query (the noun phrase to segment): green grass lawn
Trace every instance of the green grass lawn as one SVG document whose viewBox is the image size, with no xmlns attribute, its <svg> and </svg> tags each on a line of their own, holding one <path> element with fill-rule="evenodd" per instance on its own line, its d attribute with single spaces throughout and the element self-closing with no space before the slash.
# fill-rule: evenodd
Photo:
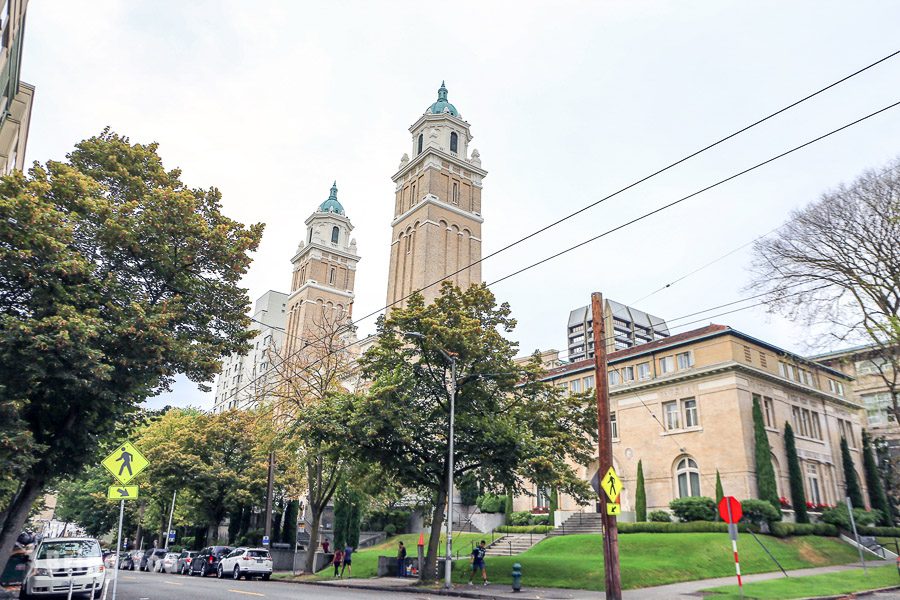
<svg viewBox="0 0 900 600">
<path fill-rule="evenodd" d="M 870 569 L 867 577 L 862 569 L 811 576 L 783 578 L 744 585 L 744 599 L 785 599 L 846 594 L 860 591 L 900 585 L 900 577 L 897 570 L 893 565 Z M 738 587 L 734 585 L 715 588 L 703 591 L 715 593 L 710 597 L 716 600 L 727 600 L 740 598 Z"/>
<path fill-rule="evenodd" d="M 619 536 L 620 568 L 624 588 L 637 588 L 707 578 L 728 576 L 735 573 L 730 541 L 726 533 L 697 533 L 671 534 L 637 533 Z M 521 555 L 488 558 L 486 563 L 490 582 L 510 583 L 513 562 L 522 564 L 523 585 L 531 587 L 552 587 L 600 590 L 603 585 L 602 541 L 599 535 L 571 535 L 547 539 Z M 783 539 L 760 535 L 761 540 L 786 569 L 850 563 L 857 559 L 856 550 L 834 538 L 807 536 Z M 750 535 L 740 535 L 739 546 L 742 574 L 773 571 L 778 569 Z M 468 560 L 457 563 L 454 579 L 459 582 L 468 581 Z"/>
<path fill-rule="evenodd" d="M 377 573 L 378 556 L 397 556 L 398 541 L 402 541 L 407 548 L 408 557 L 415 557 L 417 552 L 416 546 L 418 542 L 419 534 L 404 534 L 390 538 L 385 542 L 375 546 L 354 552 L 352 558 L 352 577 L 357 578 L 364 578 L 375 577 Z M 472 544 L 484 539 L 490 544 L 490 535 L 479 533 L 453 533 L 454 555 L 467 556 L 470 551 Z M 317 577 L 328 579 L 332 578 L 333 568 L 328 568 L 318 572 Z M 443 556 L 445 547 L 445 535 L 442 534 L 439 549 L 439 556 Z M 425 540 L 426 548 L 431 536 L 425 534 Z"/>
</svg>

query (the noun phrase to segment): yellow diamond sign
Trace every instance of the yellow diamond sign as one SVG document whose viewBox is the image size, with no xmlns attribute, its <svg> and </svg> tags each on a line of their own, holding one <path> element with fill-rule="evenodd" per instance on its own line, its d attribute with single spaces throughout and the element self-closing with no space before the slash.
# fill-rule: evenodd
<svg viewBox="0 0 900 600">
<path fill-rule="evenodd" d="M 615 502 L 622 490 L 622 482 L 616 473 L 613 467 L 611 466 L 601 481 L 601 486 L 611 502 Z"/>
<path fill-rule="evenodd" d="M 116 447 L 113 452 L 102 461 L 102 465 L 123 485 L 126 484 L 133 479 L 148 466 L 149 462 L 129 441 Z"/>
<path fill-rule="evenodd" d="M 137 499 L 139 496 L 139 488 L 137 485 L 133 486 L 124 486 L 114 485 L 108 487 L 107 498 L 113 500 L 126 500 Z"/>
<path fill-rule="evenodd" d="M 609 502 L 606 506 L 607 515 L 614 516 L 619 516 L 621 513 L 621 506 L 619 503 L 615 503 Z"/>
</svg>

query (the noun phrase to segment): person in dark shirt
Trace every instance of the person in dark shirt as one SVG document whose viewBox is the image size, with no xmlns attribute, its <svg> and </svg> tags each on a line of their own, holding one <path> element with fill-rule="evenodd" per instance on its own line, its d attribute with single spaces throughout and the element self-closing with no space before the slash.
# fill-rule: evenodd
<svg viewBox="0 0 900 600">
<path fill-rule="evenodd" d="M 346 569 L 348 573 L 348 577 L 352 575 L 352 554 L 354 550 L 351 546 L 347 545 L 345 549 L 344 548 L 343 565 L 341 571 L 340 577 L 343 578 L 344 570 Z"/>
<path fill-rule="evenodd" d="M 473 549 L 470 559 L 472 566 L 469 579 L 469 586 L 473 585 L 473 577 L 476 572 L 480 570 L 483 578 L 483 585 L 487 586 L 488 584 L 485 562 L 486 546 L 486 542 L 481 540 L 480 544 Z"/>
<path fill-rule="evenodd" d="M 398 577 L 404 577 L 406 572 L 405 567 L 405 560 L 407 555 L 407 551 L 402 541 L 399 541 L 398 544 L 399 544 L 397 557 L 398 567 Z"/>
<path fill-rule="evenodd" d="M 328 554 L 329 553 L 330 545 L 329 541 L 326 537 L 322 543 L 323 553 Z"/>
<path fill-rule="evenodd" d="M 339 570 L 342 564 L 343 560 L 343 552 L 338 548 L 335 552 L 333 557 L 334 577 L 337 577 L 339 574 Z"/>
</svg>

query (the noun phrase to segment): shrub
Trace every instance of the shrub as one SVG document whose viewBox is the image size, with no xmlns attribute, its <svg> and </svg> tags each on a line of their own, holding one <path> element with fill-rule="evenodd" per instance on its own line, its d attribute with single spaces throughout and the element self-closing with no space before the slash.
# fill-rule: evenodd
<svg viewBox="0 0 900 600">
<path fill-rule="evenodd" d="M 742 501 L 743 516 L 742 520 L 760 525 L 764 522 L 770 524 L 782 519 L 781 512 L 772 506 L 768 501 L 756 499 L 748 499 Z"/>
<path fill-rule="evenodd" d="M 671 516 L 667 511 L 663 510 L 657 510 L 649 512 L 648 518 L 650 522 L 658 522 L 667 523 L 671 522 Z"/>
<path fill-rule="evenodd" d="M 701 521 L 714 521 L 716 513 L 714 499 L 707 497 L 700 496 L 698 497 L 687 497 L 675 499 L 670 502 L 670 508 L 676 517 L 682 522 Z"/>
<path fill-rule="evenodd" d="M 836 526 L 842 529 L 851 530 L 851 525 L 847 505 L 840 501 L 835 507 L 827 509 L 822 512 L 822 521 Z M 879 511 L 866 511 L 860 508 L 853 508 L 853 515 L 855 522 L 858 527 L 863 527 L 873 525 L 881 520 L 881 515 Z"/>
<path fill-rule="evenodd" d="M 529 518 L 529 524 L 537 526 L 542 525 L 549 525 L 550 515 L 548 514 L 531 514 Z"/>
<path fill-rule="evenodd" d="M 504 501 L 503 497 L 488 493 L 487 493 L 477 498 L 477 507 L 484 513 L 498 513 L 503 511 Z"/>
<path fill-rule="evenodd" d="M 527 511 L 516 511 L 509 514 L 507 521 L 509 525 L 518 526 L 525 526 L 530 524 L 531 513 Z"/>
<path fill-rule="evenodd" d="M 397 509 L 377 508 L 367 512 L 361 523 L 362 530 L 367 531 L 386 531 L 387 525 L 393 525 L 395 532 L 405 532 L 408 526 L 411 513 L 407 510 Z"/>
<path fill-rule="evenodd" d="M 721 522 L 702 521 L 684 522 L 654 522 L 638 522 L 634 523 L 620 522 L 617 526 L 619 532 L 624 534 L 629 533 L 727 533 L 728 529 L 728 524 Z M 749 527 L 747 523 L 739 523 L 739 531 L 747 531 Z"/>
<path fill-rule="evenodd" d="M 499 533 L 528 533 L 543 534 L 551 531 L 554 527 L 547 525 L 517 526 L 512 526 L 507 525 L 498 527 L 494 530 Z"/>
<path fill-rule="evenodd" d="M 859 535 L 879 536 L 886 537 L 896 537 L 900 538 L 900 527 L 888 527 L 866 526 L 861 526 L 857 528 Z"/>
<path fill-rule="evenodd" d="M 389 536 L 395 535 L 397 530 L 396 526 L 392 523 L 388 523 L 390 524 L 385 525 L 383 531 Z"/>
<path fill-rule="evenodd" d="M 836 526 L 825 523 L 814 523 L 816 524 L 800 523 L 777 522 L 771 524 L 770 529 L 772 535 L 781 538 L 792 536 L 802 536 L 809 535 L 830 536 L 834 537 L 838 535 L 838 530 Z"/>
</svg>

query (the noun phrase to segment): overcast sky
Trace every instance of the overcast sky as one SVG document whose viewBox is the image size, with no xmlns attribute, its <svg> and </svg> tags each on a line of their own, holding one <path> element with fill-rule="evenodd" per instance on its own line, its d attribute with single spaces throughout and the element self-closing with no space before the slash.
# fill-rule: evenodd
<svg viewBox="0 0 900 600">
<path fill-rule="evenodd" d="M 833 81 L 897 49 L 900 3 L 799 1 L 613 2 L 277 2 L 41 0 L 29 3 L 22 79 L 36 86 L 27 160 L 61 159 L 78 141 L 108 126 L 138 142 L 157 141 L 166 167 L 180 167 L 188 184 L 222 189 L 225 214 L 246 223 L 265 222 L 267 230 L 245 283 L 253 300 L 269 289 L 289 292 L 291 257 L 304 233 L 304 220 L 326 196 L 335 178 L 362 257 L 357 274 L 355 316 L 371 313 L 385 303 L 394 186 L 390 179 L 410 144 L 408 128 L 436 98 L 437 87 L 446 79 L 450 99 L 470 125 L 487 174 L 483 191 L 483 246 L 485 254 Z M 867 168 L 880 166 L 900 154 L 900 109 L 894 110 L 494 287 L 498 300 L 509 301 L 519 322 L 515 335 L 523 351 L 564 347 L 568 310 L 587 303 L 592 290 L 627 304 L 780 225 L 790 213 Z M 561 249 L 900 99 L 900 58 L 896 58 L 807 103 L 482 265 L 488 282 Z M 639 308 L 669 320 L 748 295 L 748 247 L 637 304 Z M 711 319 L 796 352 L 811 351 L 805 329 L 757 308 Z M 150 400 L 151 406 L 193 404 L 209 409 L 213 399 L 182 380 L 172 394 Z M 361 334 L 374 329 L 372 318 L 360 324 Z"/>
</svg>

